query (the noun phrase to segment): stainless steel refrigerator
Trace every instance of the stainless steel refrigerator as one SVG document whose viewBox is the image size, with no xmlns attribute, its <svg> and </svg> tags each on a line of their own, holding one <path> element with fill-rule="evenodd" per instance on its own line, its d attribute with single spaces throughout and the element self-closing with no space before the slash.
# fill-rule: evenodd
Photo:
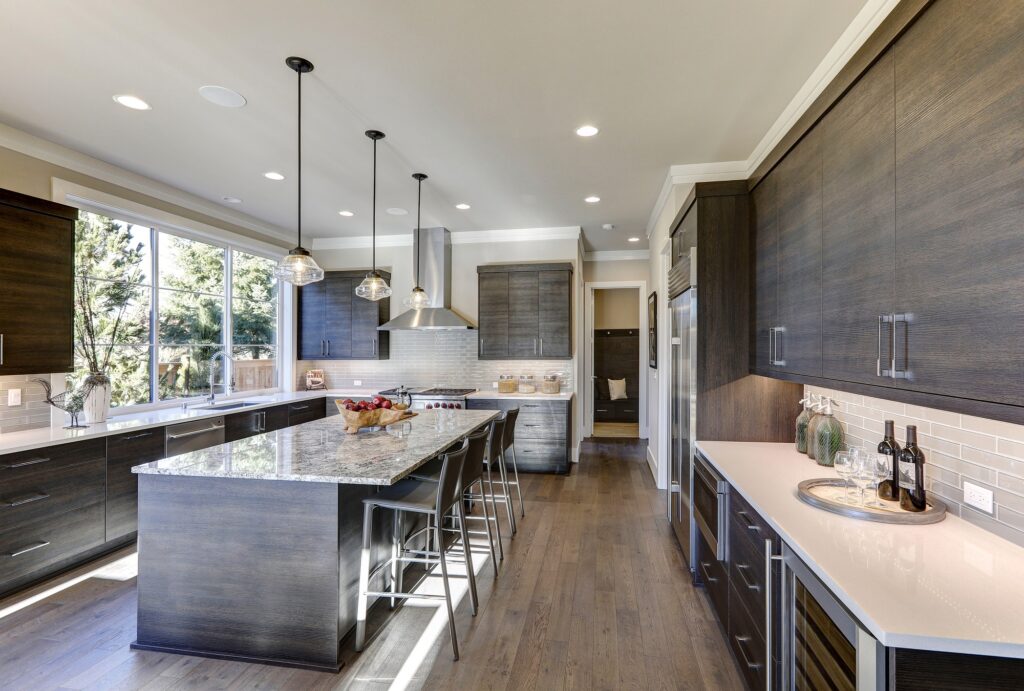
<svg viewBox="0 0 1024 691">
<path fill-rule="evenodd" d="M 690 570 L 694 571 L 696 542 L 691 509 L 693 464 L 696 422 L 697 312 L 696 247 L 689 252 L 689 261 L 678 262 L 669 272 L 671 356 L 670 360 L 671 396 L 670 485 L 668 515 L 675 533 L 681 545 Z"/>
</svg>

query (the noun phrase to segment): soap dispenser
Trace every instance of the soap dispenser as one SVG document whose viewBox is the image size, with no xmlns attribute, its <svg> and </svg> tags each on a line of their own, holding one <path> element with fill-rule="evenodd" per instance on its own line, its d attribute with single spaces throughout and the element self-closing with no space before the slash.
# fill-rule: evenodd
<svg viewBox="0 0 1024 691">
<path fill-rule="evenodd" d="M 809 394 L 809 410 L 810 416 L 807 427 L 806 434 L 806 448 L 805 452 L 810 459 L 815 459 L 815 446 L 814 442 L 816 429 L 823 408 L 821 404 L 823 397 L 815 394 Z"/>
<path fill-rule="evenodd" d="M 815 451 L 815 459 L 819 465 L 830 467 L 834 465 L 835 456 L 844 446 L 844 433 L 842 425 L 833 415 L 833 405 L 837 403 L 833 399 L 825 397 L 822 403 L 823 408 L 822 413 L 817 417 L 818 421 L 812 441 Z"/>
<path fill-rule="evenodd" d="M 812 416 L 810 405 L 812 401 L 810 393 L 799 401 L 803 406 L 802 410 L 796 419 L 795 426 L 795 438 L 796 450 L 800 453 L 806 454 L 808 449 L 807 438 L 808 424 Z"/>
</svg>

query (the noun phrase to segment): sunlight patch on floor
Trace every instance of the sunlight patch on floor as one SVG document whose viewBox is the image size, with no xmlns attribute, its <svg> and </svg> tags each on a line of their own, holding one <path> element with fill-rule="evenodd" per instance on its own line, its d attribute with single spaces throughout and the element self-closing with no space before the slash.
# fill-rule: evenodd
<svg viewBox="0 0 1024 691">
<path fill-rule="evenodd" d="M 0 610 L 0 619 L 4 618 L 53 596 L 87 580 L 96 578 L 106 580 L 126 581 L 136 577 L 138 573 L 138 558 L 137 551 L 133 553 L 61 583 Z"/>
</svg>

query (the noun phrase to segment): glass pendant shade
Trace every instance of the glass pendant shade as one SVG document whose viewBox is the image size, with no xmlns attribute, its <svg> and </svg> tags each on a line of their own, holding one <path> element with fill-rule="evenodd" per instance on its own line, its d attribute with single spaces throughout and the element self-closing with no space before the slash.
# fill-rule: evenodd
<svg viewBox="0 0 1024 691">
<path fill-rule="evenodd" d="M 356 288 L 355 293 L 358 297 L 373 301 L 377 301 L 392 296 L 392 290 L 388 285 L 384 278 L 376 271 L 370 271 L 366 276 L 360 285 Z"/>
<path fill-rule="evenodd" d="M 430 306 L 430 300 L 428 295 L 421 287 L 417 286 L 412 291 L 403 301 L 403 304 L 408 308 L 415 310 L 420 310 Z"/>
<path fill-rule="evenodd" d="M 275 269 L 274 274 L 278 280 L 300 286 L 319 281 L 324 278 L 324 272 L 317 264 L 307 250 L 297 247 L 289 252 L 279 263 Z"/>
</svg>

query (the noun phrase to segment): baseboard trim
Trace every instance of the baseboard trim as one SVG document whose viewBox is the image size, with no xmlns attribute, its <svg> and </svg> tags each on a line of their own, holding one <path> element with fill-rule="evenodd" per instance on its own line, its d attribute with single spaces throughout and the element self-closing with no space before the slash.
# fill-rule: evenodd
<svg viewBox="0 0 1024 691">
<path fill-rule="evenodd" d="M 656 485 L 658 485 L 658 480 L 657 463 L 652 453 L 651 447 L 649 444 L 646 449 L 646 460 Z"/>
</svg>

